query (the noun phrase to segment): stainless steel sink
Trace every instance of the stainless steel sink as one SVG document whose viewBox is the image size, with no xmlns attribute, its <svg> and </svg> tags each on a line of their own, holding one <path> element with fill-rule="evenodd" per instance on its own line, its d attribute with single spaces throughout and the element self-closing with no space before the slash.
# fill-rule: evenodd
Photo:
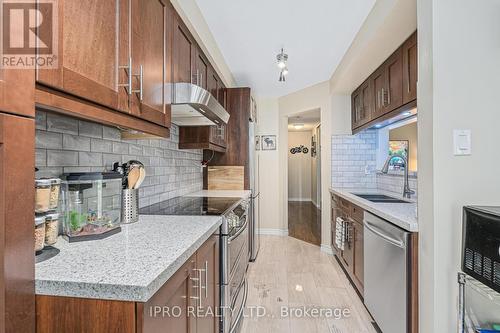
<svg viewBox="0 0 500 333">
<path fill-rule="evenodd" d="M 407 203 L 409 202 L 401 199 L 400 199 L 381 194 L 353 194 L 355 195 L 369 201 L 376 203 Z"/>
</svg>

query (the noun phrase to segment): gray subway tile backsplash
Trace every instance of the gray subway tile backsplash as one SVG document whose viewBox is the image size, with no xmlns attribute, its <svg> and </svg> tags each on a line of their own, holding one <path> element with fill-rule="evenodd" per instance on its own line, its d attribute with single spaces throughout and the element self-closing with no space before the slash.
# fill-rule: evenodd
<svg viewBox="0 0 500 333">
<path fill-rule="evenodd" d="M 202 150 L 178 150 L 178 126 L 172 125 L 170 139 L 156 139 L 122 140 L 120 131 L 116 128 L 43 111 L 36 111 L 36 165 L 39 169 L 36 177 L 59 176 L 63 173 L 73 172 L 110 171 L 114 162 L 122 163 L 132 159 L 137 159 L 145 164 L 147 175 L 140 191 L 140 206 L 142 207 L 178 196 L 201 190 L 203 185 L 203 180 L 201 168 Z"/>
<path fill-rule="evenodd" d="M 401 195 L 403 190 L 404 180 L 402 174 L 395 174 L 391 172 L 388 174 L 382 174 L 375 171 L 378 145 L 378 134 L 376 130 L 366 130 L 354 135 L 336 135 L 332 136 L 332 149 L 331 182 L 332 186 L 340 188 L 377 189 L 393 193 L 396 195 Z M 417 192 L 417 181 L 416 174 L 410 177 L 409 184 L 411 189 Z"/>
<path fill-rule="evenodd" d="M 332 177 L 331 182 L 333 187 L 348 188 L 366 188 L 371 189 L 376 188 L 376 177 L 374 173 L 365 171 L 374 168 L 376 163 L 377 133 L 373 130 L 368 130 L 354 135 L 338 135 L 332 136 Z"/>
</svg>

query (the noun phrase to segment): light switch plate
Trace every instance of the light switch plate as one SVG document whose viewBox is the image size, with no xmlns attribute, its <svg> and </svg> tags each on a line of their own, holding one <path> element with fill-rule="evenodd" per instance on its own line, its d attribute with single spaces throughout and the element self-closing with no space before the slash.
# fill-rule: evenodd
<svg viewBox="0 0 500 333">
<path fill-rule="evenodd" d="M 458 156 L 462 156 L 471 155 L 471 130 L 462 130 L 456 129 L 453 131 L 454 151 L 454 155 Z"/>
</svg>

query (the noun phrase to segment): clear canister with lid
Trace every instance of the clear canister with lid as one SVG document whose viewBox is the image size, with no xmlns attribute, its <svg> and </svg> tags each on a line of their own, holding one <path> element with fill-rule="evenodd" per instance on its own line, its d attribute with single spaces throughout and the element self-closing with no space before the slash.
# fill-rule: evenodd
<svg viewBox="0 0 500 333">
<path fill-rule="evenodd" d="M 44 216 L 35 216 L 34 223 L 35 232 L 34 233 L 34 242 L 35 252 L 40 251 L 44 248 L 45 236 L 45 229 L 46 229 L 45 225 L 46 217 Z"/>
<path fill-rule="evenodd" d="M 50 199 L 51 187 L 52 183 L 50 179 L 35 179 L 35 213 L 44 213 L 48 211 L 50 207 Z"/>
<path fill-rule="evenodd" d="M 50 194 L 49 205 L 49 209 L 53 210 L 57 209 L 58 205 L 60 189 L 61 185 L 61 179 L 57 178 L 52 178 L 50 179 L 51 183 Z"/>
<path fill-rule="evenodd" d="M 45 221 L 45 244 L 48 245 L 52 245 L 56 243 L 59 232 L 59 214 L 57 213 L 50 213 L 46 215 L 45 216 L 46 220 Z"/>
</svg>

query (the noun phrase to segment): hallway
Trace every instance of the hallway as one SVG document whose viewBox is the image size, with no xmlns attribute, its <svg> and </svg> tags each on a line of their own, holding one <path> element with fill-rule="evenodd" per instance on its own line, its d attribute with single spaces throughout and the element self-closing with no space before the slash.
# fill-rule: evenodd
<svg viewBox="0 0 500 333">
<path fill-rule="evenodd" d="M 288 201 L 288 224 L 289 236 L 293 237 L 318 246 L 321 244 L 321 210 L 316 207 L 311 201 Z"/>
<path fill-rule="evenodd" d="M 256 262 L 250 264 L 248 274 L 249 290 L 246 315 L 242 325 L 242 333 L 264 332 L 283 333 L 369 333 L 376 332 L 371 323 L 371 318 L 334 257 L 321 252 L 318 247 L 290 237 L 263 236 L 260 253 Z M 326 315 L 311 317 L 297 315 L 291 316 L 285 313 L 292 313 L 290 309 L 313 309 L 344 311 L 344 316 L 332 316 Z M 261 316 L 256 316 L 254 309 L 260 306 Z"/>
</svg>

